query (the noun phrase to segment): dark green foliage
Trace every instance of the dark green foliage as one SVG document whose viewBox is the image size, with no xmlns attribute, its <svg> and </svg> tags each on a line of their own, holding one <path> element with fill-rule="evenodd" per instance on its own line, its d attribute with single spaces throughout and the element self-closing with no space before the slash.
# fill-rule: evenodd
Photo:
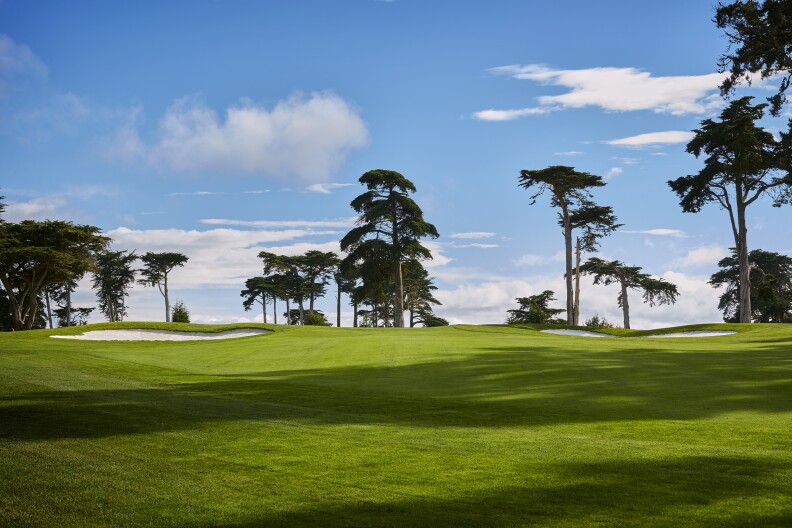
<svg viewBox="0 0 792 528">
<path fill-rule="evenodd" d="M 5 291 L 11 308 L 12 325 L 15 330 L 32 329 L 39 313 L 39 297 L 46 287 L 70 281 L 95 268 L 95 254 L 105 248 L 109 241 L 108 237 L 100 236 L 100 228 L 87 225 L 77 225 L 70 222 L 45 220 L 41 222 L 28 220 L 17 223 L 0 222 L 0 283 Z"/>
<path fill-rule="evenodd" d="M 246 311 L 250 311 L 254 304 L 258 303 L 262 307 L 263 323 L 267 324 L 266 307 L 269 301 L 274 299 L 279 289 L 273 276 L 268 277 L 258 276 L 246 280 L 244 289 L 240 292 L 240 296 L 243 297 L 243 307 Z"/>
<path fill-rule="evenodd" d="M 419 242 L 422 237 L 435 238 L 439 236 L 435 226 L 424 220 L 422 210 L 409 195 L 416 191 L 414 184 L 398 172 L 387 170 L 373 170 L 363 174 L 358 181 L 369 189 L 351 202 L 352 208 L 360 215 L 355 226 L 341 240 L 341 250 L 348 252 L 343 268 L 370 267 L 366 262 L 376 254 L 378 261 L 383 261 L 385 274 L 390 273 L 395 290 L 391 295 L 395 327 L 404 327 L 404 286 L 402 274 L 402 263 L 411 260 L 431 259 L 431 252 Z M 362 270 L 360 275 L 365 284 L 367 279 L 381 274 Z"/>
<path fill-rule="evenodd" d="M 419 316 L 424 327 L 436 327 L 449 326 L 449 322 L 444 318 L 435 315 L 431 313 L 423 313 Z"/>
<path fill-rule="evenodd" d="M 178 323 L 190 323 L 190 315 L 188 310 L 186 306 L 182 300 L 178 300 L 173 306 L 171 316 L 171 322 Z"/>
<path fill-rule="evenodd" d="M 765 0 L 761 2 L 753 0 L 739 0 L 731 3 L 718 5 L 715 18 L 716 25 L 723 30 L 729 41 L 729 48 L 719 60 L 720 71 L 728 71 L 729 75 L 721 85 L 721 93 L 726 96 L 733 92 L 735 86 L 746 80 L 751 83 L 750 76 L 758 73 L 761 79 L 766 79 L 779 74 L 783 75 L 776 94 L 769 98 L 773 115 L 779 115 L 781 107 L 786 101 L 786 91 L 789 87 L 792 75 L 792 4 L 787 0 Z"/>
<path fill-rule="evenodd" d="M 733 101 L 721 112 L 720 121 L 709 119 L 702 121 L 700 129 L 695 130 L 695 137 L 687 144 L 687 151 L 697 157 L 706 155 L 704 166 L 697 175 L 689 175 L 667 182 L 680 199 L 680 205 L 684 212 L 699 212 L 707 203 L 715 203 L 728 212 L 732 233 L 740 264 L 740 322 L 747 323 L 751 321 L 751 302 L 748 255 L 746 208 L 764 195 L 769 195 L 773 200 L 773 205 L 777 207 L 792 202 L 792 176 L 789 171 L 792 154 L 792 133 L 782 133 L 781 141 L 776 141 L 772 134 L 754 124 L 763 117 L 766 104 L 751 105 L 752 97 L 744 97 Z"/>
<path fill-rule="evenodd" d="M 792 322 L 792 257 L 777 253 L 756 249 L 749 253 L 751 292 L 752 321 L 771 323 Z M 739 265 L 736 250 L 732 247 L 732 254 L 718 262 L 720 270 L 712 275 L 709 282 L 714 287 L 726 287 L 720 298 L 718 308 L 723 311 L 724 322 L 735 322 L 739 321 Z"/>
<path fill-rule="evenodd" d="M 308 326 L 333 326 L 327 319 L 324 313 L 318 310 L 309 310 L 305 315 L 305 325 Z"/>
<path fill-rule="evenodd" d="M 139 271 L 142 277 L 138 282 L 144 285 L 151 286 L 157 286 L 164 299 L 165 303 L 166 322 L 170 322 L 171 311 L 169 298 L 168 279 L 169 273 L 176 267 L 182 267 L 190 259 L 184 254 L 173 252 L 164 252 L 160 253 L 148 252 L 139 258 L 145 267 Z"/>
<path fill-rule="evenodd" d="M 565 324 L 567 321 L 554 317 L 566 311 L 562 309 L 550 308 L 548 304 L 555 300 L 553 291 L 546 290 L 540 294 L 527 297 L 515 298 L 519 305 L 519 309 L 508 310 L 508 316 L 505 324 Z"/>
<path fill-rule="evenodd" d="M 576 324 L 577 320 L 579 300 L 573 291 L 573 231 L 582 229 L 583 233 L 578 239 L 579 246 L 578 261 L 580 251 L 595 251 L 600 238 L 609 234 L 622 225 L 617 223 L 611 207 L 595 205 L 590 189 L 604 186 L 605 182 L 599 176 L 577 171 L 572 167 L 564 166 L 553 166 L 538 170 L 522 170 L 519 179 L 520 187 L 534 190 L 534 194 L 530 195 L 531 205 L 535 204 L 537 198 L 547 190 L 551 194 L 551 206 L 559 208 L 558 223 L 562 227 L 565 243 L 566 310 L 568 324 Z"/>
<path fill-rule="evenodd" d="M 607 321 L 607 319 L 603 317 L 600 317 L 597 312 L 593 317 L 585 321 L 584 326 L 591 328 L 615 328 L 615 325 Z"/>
<path fill-rule="evenodd" d="M 609 285 L 615 283 L 620 285 L 621 289 L 617 299 L 618 305 L 623 309 L 624 317 L 624 329 L 630 329 L 628 289 L 640 289 L 643 293 L 643 300 L 651 306 L 667 304 L 673 304 L 679 294 L 676 286 L 662 279 L 658 279 L 641 272 L 642 268 L 635 266 L 628 266 L 619 261 L 605 261 L 597 257 L 592 257 L 580 267 L 581 273 L 592 275 L 594 279 L 594 284 L 600 284 Z"/>
<path fill-rule="evenodd" d="M 80 326 L 88 324 L 88 319 L 95 308 L 90 308 L 71 306 L 72 307 L 62 306 L 53 311 L 58 320 L 57 326 L 59 327 Z"/>
<path fill-rule="evenodd" d="M 122 321 L 127 314 L 126 298 L 128 294 L 128 289 L 135 283 L 135 271 L 132 266 L 138 258 L 134 252 L 124 251 L 103 251 L 96 254 L 96 268 L 93 274 L 93 284 L 100 310 L 110 322 Z"/>
</svg>

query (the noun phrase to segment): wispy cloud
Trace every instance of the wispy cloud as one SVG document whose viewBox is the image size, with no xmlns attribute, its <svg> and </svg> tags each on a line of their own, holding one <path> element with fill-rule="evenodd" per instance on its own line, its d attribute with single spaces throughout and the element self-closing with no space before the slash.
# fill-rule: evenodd
<svg viewBox="0 0 792 528">
<path fill-rule="evenodd" d="M 517 266 L 534 266 L 549 262 L 562 262 L 565 258 L 564 252 L 558 252 L 552 256 L 532 254 L 524 254 L 518 259 L 512 262 Z"/>
<path fill-rule="evenodd" d="M 474 248 L 485 249 L 498 248 L 499 246 L 498 244 L 494 244 L 472 243 L 467 244 L 456 244 L 451 247 L 458 248 Z"/>
<path fill-rule="evenodd" d="M 316 183 L 306 187 L 306 191 L 324 194 L 332 194 L 332 190 L 352 186 L 355 184 L 347 183 Z"/>
<path fill-rule="evenodd" d="M 684 256 L 675 259 L 669 264 L 673 268 L 692 268 L 704 266 L 712 266 L 727 255 L 726 249 L 719 246 L 711 245 L 709 246 L 704 246 L 689 250 Z"/>
<path fill-rule="evenodd" d="M 193 192 L 179 192 L 169 193 L 169 196 L 201 196 L 222 195 L 226 193 L 222 192 L 199 191 Z"/>
<path fill-rule="evenodd" d="M 309 97 L 295 96 L 279 102 L 270 110 L 248 99 L 226 109 L 223 118 L 196 96 L 179 99 L 169 108 L 159 124 L 159 139 L 152 145 L 147 145 L 140 136 L 134 119 L 121 128 L 105 153 L 126 161 L 136 158 L 177 171 L 221 171 L 226 175 L 230 173 L 264 174 L 278 178 L 320 182 L 329 178 L 342 164 L 349 152 L 367 145 L 369 137 L 367 128 L 358 111 L 339 96 L 325 92 L 313 94 Z"/>
<path fill-rule="evenodd" d="M 254 190 L 244 191 L 243 195 L 244 194 L 263 194 L 271 192 L 269 189 L 264 189 L 260 190 Z"/>
<path fill-rule="evenodd" d="M 616 176 L 621 174 L 624 172 L 622 168 L 618 167 L 613 167 L 606 172 L 603 177 L 606 181 L 611 179 Z"/>
<path fill-rule="evenodd" d="M 688 238 L 689 236 L 683 231 L 675 229 L 659 228 L 654 229 L 644 230 L 625 230 L 619 231 L 623 233 L 634 234 L 639 234 L 655 236 L 663 236 L 679 238 Z"/>
<path fill-rule="evenodd" d="M 209 225 L 237 226 L 242 227 L 253 227 L 267 229 L 273 228 L 278 229 L 317 228 L 347 228 L 352 227 L 357 219 L 356 217 L 355 217 L 328 220 L 252 220 L 220 219 L 213 218 L 207 219 L 201 219 L 199 223 Z"/>
<path fill-rule="evenodd" d="M 491 109 L 474 113 L 474 118 L 489 121 L 507 121 L 530 115 L 539 115 L 564 109 L 594 106 L 609 111 L 633 111 L 644 110 L 675 115 L 701 114 L 723 105 L 716 91 L 725 74 L 716 73 L 694 76 L 654 76 L 649 72 L 634 68 L 601 67 L 573 70 L 558 69 L 539 64 L 503 66 L 489 69 L 490 73 L 520 80 L 526 80 L 549 86 L 560 86 L 569 90 L 561 95 L 546 95 L 538 98 L 538 106 L 518 109 L 501 110 Z"/>
<path fill-rule="evenodd" d="M 4 219 L 13 222 L 18 222 L 22 220 L 42 220 L 50 218 L 66 204 L 66 200 L 63 197 L 57 196 L 51 197 L 38 197 L 28 201 L 8 201 L 4 214 Z"/>
<path fill-rule="evenodd" d="M 613 160 L 618 161 L 626 165 L 634 165 L 640 162 L 641 161 L 637 158 L 631 157 L 625 157 L 613 156 L 609 159 Z"/>
<path fill-rule="evenodd" d="M 664 131 L 658 132 L 646 133 L 623 138 L 605 141 L 606 144 L 631 148 L 639 148 L 662 145 L 685 143 L 691 140 L 695 134 L 689 131 Z"/>
<path fill-rule="evenodd" d="M 559 152 L 556 152 L 552 155 L 556 156 L 560 156 L 569 157 L 579 156 L 584 154 L 584 152 L 580 151 L 563 151 Z"/>
<path fill-rule="evenodd" d="M 9 84 L 17 81 L 29 79 L 45 81 L 48 75 L 48 70 L 46 66 L 32 51 L 28 46 L 16 42 L 7 35 L 0 35 L 0 96 L 5 96 L 9 88 Z"/>
<path fill-rule="evenodd" d="M 448 236 L 449 238 L 458 239 L 477 239 L 490 238 L 496 236 L 497 233 L 491 232 L 477 232 L 466 232 L 454 233 Z"/>
</svg>

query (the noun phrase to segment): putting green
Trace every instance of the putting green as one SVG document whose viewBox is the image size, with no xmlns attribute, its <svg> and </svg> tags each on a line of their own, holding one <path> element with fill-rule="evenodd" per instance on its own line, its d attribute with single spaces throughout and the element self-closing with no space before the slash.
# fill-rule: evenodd
<svg viewBox="0 0 792 528">
<path fill-rule="evenodd" d="M 663 330 L 659 332 L 735 330 L 736 335 L 690 339 L 595 339 L 539 333 L 539 327 L 458 326 L 433 329 L 349 329 L 247 325 L 107 324 L 61 330 L 0 334 L 0 526 L 777 526 L 792 526 L 792 325 L 705 325 Z M 242 326 L 274 330 L 270 335 L 217 341 L 131 342 L 56 340 L 47 336 L 97 330 L 143 328 L 217 332 Z M 614 335 L 641 336 L 648 332 L 611 331 Z"/>
</svg>

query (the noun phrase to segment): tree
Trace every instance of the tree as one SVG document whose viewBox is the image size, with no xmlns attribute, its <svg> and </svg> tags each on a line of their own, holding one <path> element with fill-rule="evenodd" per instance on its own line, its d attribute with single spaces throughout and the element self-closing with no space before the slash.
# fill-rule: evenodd
<svg viewBox="0 0 792 528">
<path fill-rule="evenodd" d="M 186 306 L 182 300 L 178 300 L 173 306 L 171 314 L 171 322 L 178 323 L 190 323 L 190 315 L 188 310 Z"/>
<path fill-rule="evenodd" d="M 337 289 L 336 296 L 336 323 L 337 327 L 341 327 L 341 296 L 343 292 L 348 295 L 350 299 L 350 303 L 353 307 L 354 312 L 353 319 L 353 327 L 357 327 L 357 302 L 354 297 L 354 293 L 357 286 L 358 278 L 353 270 L 345 274 L 339 259 L 333 274 Z"/>
<path fill-rule="evenodd" d="M 297 266 L 301 274 L 305 277 L 309 303 L 309 310 L 313 312 L 315 299 L 323 297 L 326 292 L 326 287 L 334 271 L 337 267 L 340 261 L 337 255 L 333 252 L 323 252 L 316 250 L 310 250 L 297 259 Z"/>
<path fill-rule="evenodd" d="M 545 290 L 540 294 L 527 297 L 515 298 L 520 308 L 512 310 L 508 310 L 507 324 L 564 324 L 565 320 L 555 317 L 565 311 L 564 309 L 551 308 L 548 306 L 550 302 L 555 300 L 554 292 L 550 290 Z"/>
<path fill-rule="evenodd" d="M 94 310 L 94 308 L 61 306 L 54 310 L 54 313 L 58 319 L 58 326 L 61 327 L 82 326 L 87 324 L 89 316 Z"/>
<path fill-rule="evenodd" d="M 734 240 L 738 253 L 740 265 L 740 323 L 751 322 L 750 293 L 746 214 L 746 208 L 767 193 L 771 196 L 776 207 L 789 203 L 792 198 L 792 175 L 788 172 L 781 174 L 784 168 L 788 168 L 790 155 L 792 151 L 792 133 L 783 134 L 780 142 L 764 129 L 756 126 L 755 121 L 762 118 L 766 104 L 750 105 L 752 97 L 744 97 L 731 102 L 721 113 L 719 122 L 709 119 L 702 121 L 700 129 L 695 130 L 695 137 L 687 144 L 687 152 L 694 154 L 697 158 L 702 154 L 706 154 L 705 166 L 698 174 L 685 176 L 667 183 L 680 199 L 680 205 L 684 212 L 698 212 L 708 203 L 715 202 L 728 212 Z"/>
<path fill-rule="evenodd" d="M 39 300 L 44 288 L 71 280 L 95 268 L 95 253 L 104 249 L 109 242 L 108 238 L 100 235 L 100 228 L 87 225 L 76 225 L 70 222 L 49 220 L 41 221 L 25 220 L 17 223 L 0 222 L 0 283 L 5 291 L 11 310 L 12 326 L 14 330 L 31 329 L 40 314 Z"/>
<path fill-rule="evenodd" d="M 575 252 L 574 293 L 572 325 L 578 326 L 580 315 L 580 269 L 582 252 L 594 252 L 598 249 L 600 240 L 622 226 L 617 220 L 610 206 L 600 206 L 586 200 L 579 207 L 572 210 L 570 216 L 570 223 L 572 230 L 582 230 L 582 234 L 576 237 Z M 563 222 L 559 218 L 559 223 L 563 228 Z"/>
<path fill-rule="evenodd" d="M 775 323 L 792 322 L 792 258 L 782 254 L 755 249 L 749 252 L 749 264 L 751 268 L 751 301 L 752 319 L 758 322 Z M 739 260 L 736 250 L 732 247 L 732 254 L 721 260 L 718 265 L 721 269 L 712 275 L 709 282 L 714 288 L 726 287 L 720 298 L 718 308 L 723 311 L 724 322 L 738 322 L 740 313 L 739 298 L 740 287 Z"/>
<path fill-rule="evenodd" d="M 581 266 L 581 272 L 594 276 L 594 284 L 600 284 L 609 285 L 617 282 L 622 287 L 617 300 L 619 306 L 623 309 L 624 323 L 624 329 L 630 329 L 630 322 L 628 289 L 639 289 L 643 291 L 643 301 L 651 306 L 675 303 L 676 299 L 679 294 L 676 286 L 662 279 L 654 278 L 647 274 L 641 272 L 642 268 L 635 266 L 628 266 L 619 261 L 605 261 L 597 257 L 592 257 Z"/>
<path fill-rule="evenodd" d="M 134 252 L 124 251 L 103 251 L 96 254 L 96 268 L 93 274 L 92 286 L 95 290 L 100 310 L 110 322 L 122 321 L 127 314 L 127 307 L 125 303 L 129 288 L 135 283 L 135 271 L 132 266 L 138 257 Z"/>
<path fill-rule="evenodd" d="M 418 324 L 423 324 L 425 327 L 428 320 L 434 317 L 432 305 L 441 305 L 442 303 L 434 297 L 433 292 L 437 290 L 432 277 L 430 277 L 427 271 L 419 261 L 413 260 L 405 263 L 403 272 L 404 284 L 405 300 L 404 304 L 409 313 L 409 325 L 411 328 Z"/>
<path fill-rule="evenodd" d="M 729 42 L 729 47 L 719 60 L 719 68 L 721 72 L 728 71 L 729 75 L 722 83 L 720 87 L 722 95 L 727 96 L 732 93 L 736 85 L 746 80 L 750 85 L 752 75 L 759 73 L 761 80 L 780 74 L 784 74 L 776 93 L 767 100 L 771 102 L 771 113 L 777 116 L 786 100 L 786 92 L 792 80 L 792 6 L 788 0 L 741 1 L 718 5 L 715 20 L 717 27 L 724 30 Z"/>
<path fill-rule="evenodd" d="M 266 307 L 269 299 L 275 300 L 275 296 L 277 289 L 272 277 L 257 276 L 246 280 L 245 285 L 245 289 L 240 292 L 240 296 L 244 297 L 243 304 L 244 310 L 249 311 L 256 302 L 262 306 L 263 324 L 267 323 Z"/>
<path fill-rule="evenodd" d="M 164 299 L 165 303 L 166 322 L 171 322 L 171 309 L 169 300 L 168 279 L 169 273 L 176 267 L 181 267 L 190 259 L 184 254 L 173 252 L 164 252 L 160 253 L 148 252 L 140 258 L 145 268 L 139 270 L 142 276 L 138 283 L 149 286 L 157 286 Z"/>
<path fill-rule="evenodd" d="M 573 229 L 589 225 L 592 233 L 603 233 L 597 236 L 588 235 L 588 241 L 591 246 L 596 245 L 597 238 L 617 228 L 611 208 L 600 208 L 591 201 L 591 188 L 605 186 L 601 177 L 582 172 L 575 171 L 573 167 L 563 166 L 553 166 L 539 170 L 522 170 L 519 179 L 519 186 L 528 189 L 534 188 L 536 192 L 530 197 L 531 205 L 535 204 L 538 197 L 548 189 L 551 195 L 551 205 L 560 209 L 558 214 L 565 241 L 565 263 L 567 323 L 571 325 L 576 323 L 576 311 L 573 290 L 572 258 L 573 252 Z"/>
<path fill-rule="evenodd" d="M 394 327 L 404 327 L 404 289 L 402 273 L 402 262 L 413 259 L 431 259 L 431 252 L 418 241 L 425 237 L 435 238 L 439 236 L 435 226 L 424 220 L 422 210 L 409 195 L 416 191 L 414 184 L 398 172 L 387 170 L 372 170 L 363 174 L 358 181 L 369 189 L 351 202 L 352 208 L 360 215 L 356 225 L 341 241 L 341 250 L 348 252 L 347 259 L 354 263 L 371 254 L 371 247 L 374 243 L 382 250 L 392 274 L 395 291 L 392 295 L 394 312 Z"/>
</svg>

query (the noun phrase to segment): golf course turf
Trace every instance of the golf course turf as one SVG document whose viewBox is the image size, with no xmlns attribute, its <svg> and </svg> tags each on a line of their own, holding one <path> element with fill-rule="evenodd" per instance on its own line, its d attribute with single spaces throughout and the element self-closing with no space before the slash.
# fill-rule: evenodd
<svg viewBox="0 0 792 528">
<path fill-rule="evenodd" d="M 703 325 L 665 330 L 738 330 L 736 335 L 697 338 L 641 339 L 645 333 L 614 330 L 620 340 L 543 334 L 534 327 L 465 326 L 425 329 L 363 329 L 245 325 L 115 324 L 0 334 L 0 526 L 548 526 L 688 526 L 705 527 L 792 526 L 792 325 Z M 272 334 L 228 340 L 172 342 L 114 342 L 50 339 L 51 334 L 127 328 L 215 331 L 242 327 L 267 328 Z"/>
</svg>

